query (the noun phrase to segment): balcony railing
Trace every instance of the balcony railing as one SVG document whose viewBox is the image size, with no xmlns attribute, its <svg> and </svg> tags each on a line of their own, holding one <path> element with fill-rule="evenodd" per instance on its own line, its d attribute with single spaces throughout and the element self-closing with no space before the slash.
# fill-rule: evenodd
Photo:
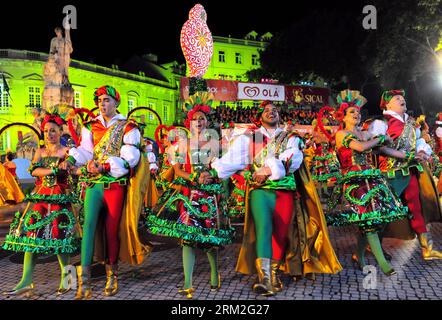
<svg viewBox="0 0 442 320">
<path fill-rule="evenodd" d="M 214 36 L 213 39 L 214 42 L 223 43 L 235 44 L 240 45 L 257 47 L 261 48 L 265 48 L 269 43 L 264 41 L 260 41 L 241 39 Z"/>
</svg>

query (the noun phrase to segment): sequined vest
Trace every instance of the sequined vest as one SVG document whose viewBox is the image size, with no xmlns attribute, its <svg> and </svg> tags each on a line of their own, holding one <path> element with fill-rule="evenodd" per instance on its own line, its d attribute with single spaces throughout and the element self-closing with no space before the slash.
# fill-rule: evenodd
<svg viewBox="0 0 442 320">
<path fill-rule="evenodd" d="M 251 174 L 265 165 L 265 160 L 269 154 L 279 159 L 279 155 L 287 149 L 288 141 L 291 136 L 287 131 L 282 131 L 276 135 L 272 140 L 263 135 L 258 130 L 253 137 L 249 152 L 250 158 L 254 160 L 250 168 Z M 288 174 L 281 179 L 276 181 L 267 179 L 264 184 L 257 186 L 251 185 L 252 188 L 285 190 L 296 190 L 296 183 L 293 174 Z"/>
<path fill-rule="evenodd" d="M 405 123 L 401 134 L 395 139 L 393 143 L 390 147 L 396 150 L 399 150 L 405 152 L 415 152 L 416 148 L 417 137 L 416 133 L 415 120 L 410 117 Z M 412 167 L 416 167 L 420 171 L 424 171 L 421 165 L 415 162 L 410 162 L 406 159 L 399 159 L 391 157 L 382 157 L 380 167 L 381 171 L 386 172 L 389 178 L 394 178 L 397 171 L 401 170 L 403 175 L 406 176 L 410 174 L 408 170 Z"/>
<path fill-rule="evenodd" d="M 127 122 L 126 120 L 120 120 L 108 128 L 98 143 L 94 147 L 93 155 L 93 159 L 101 163 L 105 162 L 109 157 L 119 157 L 124 135 Z M 97 182 L 100 181 L 106 182 L 105 181 L 109 182 L 123 179 L 116 179 L 106 174 L 102 175 L 101 174 L 96 176 L 93 180 Z"/>
</svg>

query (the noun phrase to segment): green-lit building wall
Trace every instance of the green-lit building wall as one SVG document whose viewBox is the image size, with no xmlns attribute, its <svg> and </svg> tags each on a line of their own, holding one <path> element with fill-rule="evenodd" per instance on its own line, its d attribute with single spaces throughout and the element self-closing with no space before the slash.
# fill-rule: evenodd
<svg viewBox="0 0 442 320">
<path fill-rule="evenodd" d="M 150 107 L 160 115 L 162 122 L 169 125 L 174 122 L 179 98 L 179 93 L 176 80 L 177 76 L 169 70 L 165 69 L 162 75 L 168 82 L 146 77 L 142 74 L 138 75 L 79 61 L 72 60 L 69 70 L 69 79 L 75 92 L 75 106 L 91 109 L 95 106 L 93 100 L 93 93 L 95 89 L 105 84 L 113 85 L 121 94 L 121 103 L 119 107 L 119 112 L 126 115 L 130 109 L 140 106 Z M 10 97 L 8 97 L 3 87 L 3 83 L 0 78 L 0 128 L 9 123 L 18 122 L 32 123 L 34 119 L 31 113 L 31 106 L 41 105 L 41 99 L 44 87 L 43 76 L 43 68 L 47 58 L 47 54 L 27 51 L 11 50 L 0 50 L 0 70 L 4 75 L 10 90 Z M 0 152 L 8 148 L 14 150 L 17 140 L 17 130 L 23 130 L 23 128 L 7 130 L 0 138 Z M 148 136 L 153 137 L 153 131 L 158 122 L 151 112 L 141 112 L 136 114 L 138 120 L 142 119 L 147 124 Z"/>
</svg>

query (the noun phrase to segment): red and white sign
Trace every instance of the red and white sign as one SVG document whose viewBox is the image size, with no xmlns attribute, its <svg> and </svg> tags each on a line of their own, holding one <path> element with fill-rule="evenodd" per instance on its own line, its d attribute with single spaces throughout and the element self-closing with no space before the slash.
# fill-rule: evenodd
<svg viewBox="0 0 442 320">
<path fill-rule="evenodd" d="M 208 92 L 213 94 L 213 100 L 218 101 L 237 101 L 237 93 L 238 89 L 237 86 L 237 82 L 224 80 L 215 80 L 209 79 L 205 82 L 207 82 Z M 180 81 L 180 89 L 181 99 L 185 100 L 189 98 L 189 78 L 183 76 Z"/>
<path fill-rule="evenodd" d="M 238 100 L 260 100 L 281 101 L 285 101 L 285 89 L 283 85 L 262 84 L 250 83 L 241 83 L 241 81 L 238 85 Z"/>
</svg>

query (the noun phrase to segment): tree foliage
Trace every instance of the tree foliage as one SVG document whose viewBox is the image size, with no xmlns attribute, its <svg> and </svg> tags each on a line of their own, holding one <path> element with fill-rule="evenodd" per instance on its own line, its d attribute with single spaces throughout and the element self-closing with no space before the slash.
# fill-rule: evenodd
<svg viewBox="0 0 442 320">
<path fill-rule="evenodd" d="M 382 85 L 389 88 L 394 87 L 405 87 L 408 81 L 413 80 L 417 76 L 434 68 L 434 55 L 432 51 L 438 44 L 442 28 L 441 0 L 401 0 L 390 1 L 374 0 L 373 4 L 377 7 L 378 19 L 378 30 L 370 31 L 364 42 L 360 46 L 359 52 L 363 62 L 365 73 L 371 73 L 380 79 Z"/>
<path fill-rule="evenodd" d="M 312 13 L 291 25 L 277 34 L 261 56 L 261 69 L 255 70 L 249 73 L 249 78 L 257 80 L 261 77 L 279 78 L 280 82 L 289 83 L 302 80 L 312 80 L 316 77 L 320 77 L 331 83 L 339 81 L 344 74 L 355 80 L 360 73 L 360 60 L 356 53 L 358 48 L 353 45 L 358 41 L 360 31 L 355 26 L 359 23 L 358 18 L 349 12 L 320 10 L 322 11 Z"/>
<path fill-rule="evenodd" d="M 440 42 L 442 26 L 442 0 L 374 0 L 369 3 L 377 8 L 377 30 L 364 30 L 362 23 L 365 16 L 362 12 L 363 4 L 352 10 L 325 10 L 313 12 L 276 34 L 269 46 L 262 52 L 260 69 L 249 72 L 249 79 L 271 78 L 278 79 L 285 84 L 303 80 L 312 80 L 312 77 L 321 77 L 330 83 L 337 90 L 345 88 L 364 90 L 373 95 L 368 99 L 373 112 L 378 112 L 378 100 L 382 89 L 405 88 L 410 94 L 407 98 L 415 105 L 419 105 L 421 110 L 434 108 L 437 100 L 442 100 L 440 87 L 435 87 L 434 75 L 436 70 L 442 75 L 442 67 L 437 65 L 434 50 Z M 344 75 L 348 80 L 340 83 Z M 434 99 L 428 99 L 427 94 L 434 96 Z"/>
</svg>

